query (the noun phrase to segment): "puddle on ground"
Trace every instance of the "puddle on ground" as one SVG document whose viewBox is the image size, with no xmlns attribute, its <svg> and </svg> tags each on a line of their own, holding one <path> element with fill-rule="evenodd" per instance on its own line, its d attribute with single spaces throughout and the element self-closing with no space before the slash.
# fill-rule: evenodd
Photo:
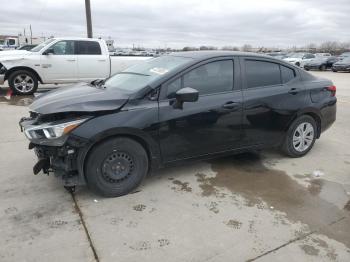
<svg viewBox="0 0 350 262">
<path fill-rule="evenodd" d="M 4 104 L 20 106 L 28 106 L 33 102 L 34 96 L 30 95 L 31 96 L 26 96 L 8 95 L 3 95 L 5 96 L 0 96 L 0 104 Z"/>
<path fill-rule="evenodd" d="M 284 171 L 268 169 L 263 164 L 259 154 L 248 153 L 226 158 L 224 158 L 210 161 L 213 171 L 217 172 L 216 177 L 208 177 L 203 174 L 197 174 L 197 179 L 202 190 L 202 196 L 217 196 L 218 192 L 218 188 L 225 188 L 229 190 L 234 194 L 239 194 L 244 197 L 247 201 L 248 206 L 258 205 L 263 201 L 276 210 L 286 213 L 289 220 L 301 222 L 308 225 L 311 231 L 317 231 L 350 247 L 350 239 L 349 234 L 350 222 L 349 213 L 344 210 L 344 190 L 340 190 L 341 186 L 333 182 L 329 182 L 321 179 L 313 180 L 309 188 L 304 187 L 287 175 Z M 322 198 L 324 194 L 328 195 L 326 199 Z"/>
</svg>

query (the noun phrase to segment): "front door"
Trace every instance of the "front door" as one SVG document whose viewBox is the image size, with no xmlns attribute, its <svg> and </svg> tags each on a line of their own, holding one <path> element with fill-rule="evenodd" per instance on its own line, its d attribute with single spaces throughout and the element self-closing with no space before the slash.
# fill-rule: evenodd
<svg viewBox="0 0 350 262">
<path fill-rule="evenodd" d="M 68 41 L 64 40 L 56 43 L 49 48 L 53 50 L 53 53 L 45 55 L 41 55 L 40 68 L 40 74 L 43 78 L 43 81 L 47 83 L 60 83 L 76 81 L 77 75 L 77 57 L 75 53 L 74 41 Z"/>
<path fill-rule="evenodd" d="M 164 162 L 169 162 L 181 159 L 196 157 L 213 153 L 227 151 L 240 146 L 242 113 L 242 93 L 235 78 L 238 78 L 239 72 L 234 72 L 234 68 L 240 69 L 237 62 L 234 67 L 234 62 L 232 58 L 229 58 L 202 63 L 188 70 L 183 74 L 163 85 L 160 98 L 159 107 L 159 117 L 160 123 L 159 136 L 160 146 Z M 184 103 L 182 109 L 173 108 L 175 92 L 184 87 L 190 87 L 199 91 L 199 99 L 195 102 Z"/>
</svg>

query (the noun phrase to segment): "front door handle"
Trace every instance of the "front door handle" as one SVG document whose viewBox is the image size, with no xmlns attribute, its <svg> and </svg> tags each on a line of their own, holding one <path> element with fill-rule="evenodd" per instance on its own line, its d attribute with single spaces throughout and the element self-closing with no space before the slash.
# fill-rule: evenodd
<svg viewBox="0 0 350 262">
<path fill-rule="evenodd" d="M 300 89 L 296 88 L 291 88 L 288 92 L 289 94 L 296 95 L 298 92 L 299 94 Z"/>
<path fill-rule="evenodd" d="M 74 59 L 67 59 L 67 61 L 72 62 L 77 61 Z"/>
<path fill-rule="evenodd" d="M 239 104 L 235 102 L 231 101 L 228 102 L 221 106 L 225 109 L 235 109 L 239 107 Z"/>
</svg>

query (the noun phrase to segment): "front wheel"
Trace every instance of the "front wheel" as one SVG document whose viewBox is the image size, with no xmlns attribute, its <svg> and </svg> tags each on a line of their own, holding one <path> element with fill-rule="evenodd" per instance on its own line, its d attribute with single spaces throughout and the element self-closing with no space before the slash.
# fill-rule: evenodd
<svg viewBox="0 0 350 262">
<path fill-rule="evenodd" d="M 88 187 L 96 193 L 106 197 L 115 197 L 127 194 L 136 188 L 142 181 L 148 171 L 148 157 L 146 152 L 142 145 L 132 139 L 121 137 L 109 139 L 97 145 L 93 148 L 86 161 L 85 166 L 85 173 Z"/>
<path fill-rule="evenodd" d="M 25 70 L 19 70 L 12 73 L 11 74 L 8 79 L 8 82 L 11 89 L 15 94 L 25 95 L 29 95 L 34 93 L 37 90 L 38 86 L 38 80 L 36 76 L 36 75 L 29 71 Z"/>
<path fill-rule="evenodd" d="M 283 144 L 282 149 L 288 156 L 293 157 L 300 157 L 306 155 L 310 151 L 314 144 L 316 139 L 317 125 L 314 119 L 311 116 L 305 115 L 300 117 L 293 121 L 288 130 Z"/>
</svg>

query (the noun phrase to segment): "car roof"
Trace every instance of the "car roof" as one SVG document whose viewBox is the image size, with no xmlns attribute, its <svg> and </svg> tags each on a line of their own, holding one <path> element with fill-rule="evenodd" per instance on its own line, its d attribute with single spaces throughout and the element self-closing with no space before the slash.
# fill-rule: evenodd
<svg viewBox="0 0 350 262">
<path fill-rule="evenodd" d="M 250 56 L 266 58 L 273 58 L 270 56 L 251 52 L 231 51 L 220 51 L 214 50 L 216 51 L 193 51 L 179 52 L 175 52 L 168 55 L 173 56 L 178 56 L 192 58 L 196 60 L 201 60 L 225 56 Z"/>
<path fill-rule="evenodd" d="M 54 37 L 54 39 L 61 40 L 77 40 L 92 41 L 103 41 L 105 40 L 95 38 L 91 38 L 77 37 Z"/>
</svg>

